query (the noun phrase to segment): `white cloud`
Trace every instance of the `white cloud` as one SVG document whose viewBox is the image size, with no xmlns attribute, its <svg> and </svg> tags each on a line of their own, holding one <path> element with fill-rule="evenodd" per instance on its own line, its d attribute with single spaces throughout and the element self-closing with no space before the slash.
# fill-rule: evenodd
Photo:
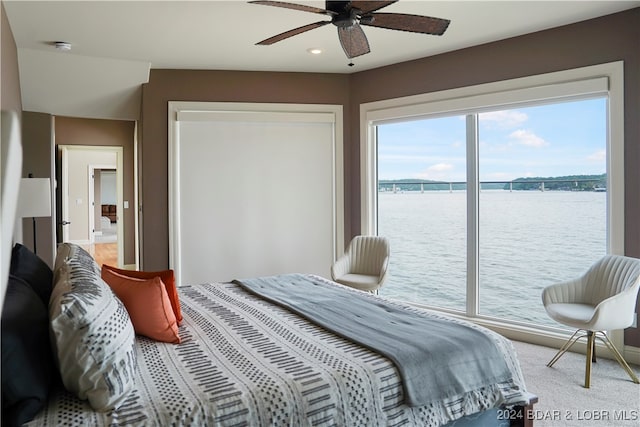
<svg viewBox="0 0 640 427">
<path fill-rule="evenodd" d="M 442 172 L 447 171 L 453 169 L 454 166 L 452 164 L 440 163 L 439 163 L 428 168 L 428 170 L 436 172 Z"/>
<path fill-rule="evenodd" d="M 602 162 L 606 161 L 606 150 L 600 150 L 592 154 L 587 157 L 587 160 L 597 162 Z"/>
<path fill-rule="evenodd" d="M 549 145 L 549 143 L 529 130 L 520 129 L 510 133 L 509 137 L 514 140 L 518 144 L 538 148 Z"/>
<path fill-rule="evenodd" d="M 415 178 L 431 180 L 447 180 L 451 179 L 448 173 L 454 169 L 454 165 L 449 163 L 439 163 L 433 165 L 429 167 L 423 172 L 416 174 Z"/>
<path fill-rule="evenodd" d="M 519 126 L 528 120 L 527 114 L 514 110 L 503 110 L 501 111 L 493 111 L 479 114 L 480 122 L 491 127 L 500 128 L 511 128 Z"/>
</svg>

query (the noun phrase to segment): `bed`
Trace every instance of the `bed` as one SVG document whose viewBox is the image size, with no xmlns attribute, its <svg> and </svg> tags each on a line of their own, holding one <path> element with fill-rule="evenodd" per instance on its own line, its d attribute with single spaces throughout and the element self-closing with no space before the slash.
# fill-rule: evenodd
<svg viewBox="0 0 640 427">
<path fill-rule="evenodd" d="M 297 312 L 247 287 L 247 281 L 190 285 L 177 288 L 173 297 L 179 299 L 179 312 L 175 312 L 175 302 L 164 298 L 165 312 L 177 314 L 173 328 L 177 342 L 160 342 L 134 333 L 123 304 L 100 276 L 101 270 L 89 254 L 76 245 L 63 244 L 58 252 L 49 305 L 49 321 L 53 355 L 62 383 L 54 378 L 51 391 L 29 426 L 117 426 L 121 425 L 158 426 L 330 426 L 443 426 L 522 425 L 526 417 L 524 408 L 532 402 L 532 395 L 527 392 L 515 352 L 510 342 L 499 335 L 475 325 L 434 313 L 428 313 L 373 295 L 350 289 L 317 276 L 295 275 L 296 280 L 308 281 L 326 292 L 337 292 L 387 310 L 402 310 L 468 328 L 486 337 L 494 346 L 508 370 L 508 379 L 489 383 L 465 392 L 409 405 L 406 379 L 391 359 L 318 325 Z M 151 299 L 147 296 L 144 304 L 151 305 Z M 166 297 L 173 292 L 167 286 Z"/>
</svg>

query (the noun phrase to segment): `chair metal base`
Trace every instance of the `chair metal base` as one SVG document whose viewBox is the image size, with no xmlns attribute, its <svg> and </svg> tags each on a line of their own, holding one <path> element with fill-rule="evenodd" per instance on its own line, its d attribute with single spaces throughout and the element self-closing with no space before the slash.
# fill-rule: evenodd
<svg viewBox="0 0 640 427">
<path fill-rule="evenodd" d="M 634 383 L 640 384 L 640 380 L 631 369 L 622 356 L 610 340 L 604 331 L 593 331 L 580 329 L 575 332 L 556 354 L 546 366 L 550 367 L 576 343 L 578 339 L 587 337 L 587 349 L 585 375 L 585 388 L 590 388 L 591 372 L 591 368 L 592 362 L 596 362 L 595 349 L 595 340 L 596 338 L 605 344 L 615 357 L 619 364 L 623 367 Z M 577 335 L 581 332 L 584 332 L 580 335 Z"/>
</svg>

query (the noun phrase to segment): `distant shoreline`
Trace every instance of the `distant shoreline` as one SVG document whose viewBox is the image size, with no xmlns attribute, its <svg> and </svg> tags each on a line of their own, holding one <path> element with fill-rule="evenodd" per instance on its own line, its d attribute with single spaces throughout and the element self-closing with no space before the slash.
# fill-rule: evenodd
<svg viewBox="0 0 640 427">
<path fill-rule="evenodd" d="M 597 188 L 580 190 L 568 189 L 545 189 L 544 191 L 539 189 L 517 189 L 491 188 L 481 188 L 481 191 L 492 191 L 499 192 L 497 191 L 512 192 L 584 192 L 606 192 L 606 188 Z M 401 189 L 397 189 L 396 192 L 409 193 L 438 192 L 466 192 L 466 189 L 456 189 L 451 190 L 447 189 L 429 189 L 419 190 Z M 384 189 L 379 189 L 378 192 L 381 193 L 392 193 L 395 191 Z"/>
<path fill-rule="evenodd" d="M 605 192 L 607 185 L 607 177 L 605 173 L 598 175 L 570 175 L 572 176 L 518 178 L 510 181 L 480 181 L 480 190 L 532 191 L 586 191 Z M 378 192 L 419 191 L 445 191 L 466 190 L 467 183 L 463 181 L 441 181 L 414 179 L 400 179 L 396 180 L 378 180 Z"/>
</svg>

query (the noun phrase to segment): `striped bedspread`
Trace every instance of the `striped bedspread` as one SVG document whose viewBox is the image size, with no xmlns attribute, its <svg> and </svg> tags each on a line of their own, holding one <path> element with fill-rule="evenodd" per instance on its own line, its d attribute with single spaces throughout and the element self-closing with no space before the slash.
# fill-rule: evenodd
<svg viewBox="0 0 640 427">
<path fill-rule="evenodd" d="M 118 410 L 100 414 L 66 391 L 60 390 L 51 397 L 48 409 L 28 425 L 35 426 L 106 426 L 110 425 L 163 426 L 169 425 L 212 426 L 367 426 L 386 425 L 440 426 L 463 416 L 508 402 L 515 403 L 524 401 L 524 382 L 511 342 L 491 332 L 485 331 L 497 344 L 513 374 L 513 382 L 491 385 L 425 406 L 409 407 L 403 404 L 403 390 L 397 370 L 388 359 L 331 333 L 278 306 L 265 301 L 232 283 L 184 286 L 179 289 L 184 320 L 180 327 L 181 345 L 159 343 L 142 337 L 138 338 L 138 371 L 135 390 Z M 347 288 L 344 292 L 359 292 Z"/>
<path fill-rule="evenodd" d="M 433 316 L 427 312 L 417 313 L 379 299 L 371 299 L 364 293 L 346 293 L 342 289 L 308 275 L 296 274 L 286 274 L 236 281 L 245 289 L 290 310 L 336 334 L 385 356 L 393 361 L 402 377 L 405 401 L 410 406 L 421 406 L 464 393 L 494 382 L 507 382 L 510 378 L 510 372 L 494 341 L 479 330 Z"/>
</svg>

